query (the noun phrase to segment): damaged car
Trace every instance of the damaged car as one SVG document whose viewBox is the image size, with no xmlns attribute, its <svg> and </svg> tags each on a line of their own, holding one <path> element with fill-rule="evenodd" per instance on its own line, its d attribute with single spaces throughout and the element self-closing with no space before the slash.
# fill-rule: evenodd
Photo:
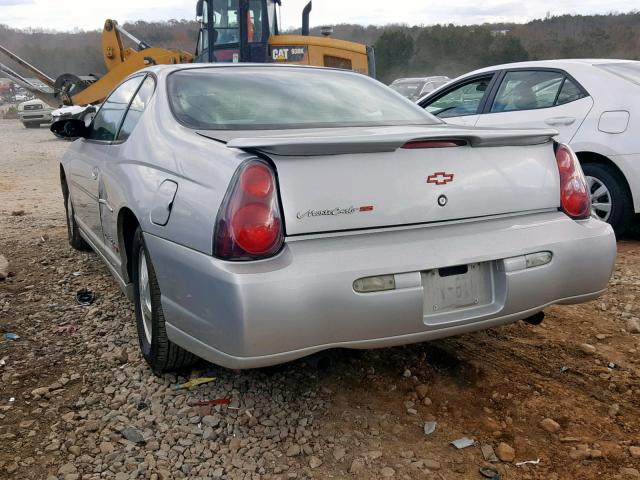
<svg viewBox="0 0 640 480">
<path fill-rule="evenodd" d="M 331 348 L 376 348 L 413 343 L 495 327 L 523 319 L 538 321 L 545 306 L 590 301 L 605 292 L 617 251 L 612 227 L 592 216 L 588 186 L 575 155 L 569 147 L 554 141 L 555 130 L 482 129 L 448 125 L 382 84 L 363 75 L 341 70 L 279 65 L 157 65 L 131 75 L 110 94 L 89 126 L 77 119 L 58 121 L 51 129 L 69 139 L 75 139 L 61 162 L 60 173 L 70 244 L 77 249 L 91 248 L 102 258 L 127 296 L 134 302 L 141 353 L 156 373 L 188 366 L 199 357 L 227 368 L 241 369 L 275 365 Z"/>
</svg>

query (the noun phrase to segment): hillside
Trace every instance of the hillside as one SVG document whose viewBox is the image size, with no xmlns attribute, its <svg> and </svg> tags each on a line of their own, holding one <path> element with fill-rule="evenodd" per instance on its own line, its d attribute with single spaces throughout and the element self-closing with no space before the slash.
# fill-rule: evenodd
<svg viewBox="0 0 640 480">
<path fill-rule="evenodd" d="M 75 32 L 55 32 L 32 30 L 18 30 L 0 24 L 0 44 L 27 60 L 54 78 L 63 73 L 90 74 L 88 73 L 101 74 L 105 72 L 101 49 L 101 30 Z M 198 29 L 196 21 L 172 20 L 165 22 L 146 22 L 142 21 L 123 25 L 126 29 L 139 38 L 154 46 L 181 48 L 191 53 L 195 48 Z M 0 62 L 11 64 L 5 57 L 0 54 Z"/>
<path fill-rule="evenodd" d="M 385 26 L 367 26 L 344 24 L 334 26 L 334 37 L 375 45 L 379 78 L 385 82 L 401 76 L 442 74 L 452 76 L 480 67 L 512 61 L 574 57 L 587 58 L 599 57 L 640 59 L 640 11 L 630 13 L 587 16 L 553 16 L 523 24 L 490 24 L 467 26 L 442 25 L 424 26 L 391 25 Z M 104 72 L 100 48 L 100 31 L 76 32 L 49 32 L 13 29 L 0 24 L 0 43 L 32 62 L 54 77 L 65 72 L 84 74 Z M 172 20 L 167 22 L 153 23 L 141 21 L 124 26 L 134 34 L 154 46 L 174 46 L 190 51 L 194 49 L 198 26 L 194 21 Z M 319 28 L 313 28 L 311 33 L 319 35 Z"/>
</svg>

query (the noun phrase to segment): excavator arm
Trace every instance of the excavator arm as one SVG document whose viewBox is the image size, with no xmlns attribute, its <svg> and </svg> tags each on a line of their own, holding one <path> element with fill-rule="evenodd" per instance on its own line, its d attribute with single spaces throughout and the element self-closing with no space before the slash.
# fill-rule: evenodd
<svg viewBox="0 0 640 480">
<path fill-rule="evenodd" d="M 92 75 L 86 76 L 80 76 L 68 73 L 61 75 L 54 80 L 22 58 L 0 45 L 0 51 L 24 68 L 30 71 L 45 84 L 53 89 L 53 95 L 47 94 L 10 68 L 0 63 L 0 68 L 9 78 L 25 88 L 52 106 L 67 105 L 85 105 L 101 103 L 112 90 L 127 76 L 150 65 L 188 63 L 193 62 L 193 54 L 177 49 L 155 48 L 140 40 L 120 26 L 113 20 L 106 20 L 103 31 L 102 40 L 103 57 L 105 62 L 107 73 L 101 77 Z M 125 48 L 123 42 L 123 35 L 133 42 L 137 48 Z"/>
</svg>

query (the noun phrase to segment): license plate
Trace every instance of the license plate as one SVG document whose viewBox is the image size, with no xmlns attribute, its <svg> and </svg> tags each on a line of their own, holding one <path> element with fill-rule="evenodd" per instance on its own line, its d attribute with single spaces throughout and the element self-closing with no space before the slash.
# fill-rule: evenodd
<svg viewBox="0 0 640 480">
<path fill-rule="evenodd" d="M 489 304 L 492 300 L 491 263 L 475 263 L 473 264 L 430 270 L 423 273 L 424 305 L 424 315 L 438 314 L 460 309 L 469 308 Z"/>
</svg>

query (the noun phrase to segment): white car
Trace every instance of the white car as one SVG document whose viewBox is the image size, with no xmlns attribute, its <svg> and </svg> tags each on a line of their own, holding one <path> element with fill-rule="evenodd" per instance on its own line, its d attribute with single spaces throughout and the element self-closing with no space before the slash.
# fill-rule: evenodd
<svg viewBox="0 0 640 480">
<path fill-rule="evenodd" d="M 460 77 L 419 100 L 419 104 L 428 111 L 450 123 L 469 126 L 522 128 L 551 127 L 558 131 L 557 141 L 570 144 L 577 155 L 589 183 L 593 214 L 610 223 L 618 235 L 624 232 L 632 220 L 634 213 L 640 213 L 640 97 L 640 61 L 579 59 L 524 62 L 495 66 L 471 72 Z"/>
<path fill-rule="evenodd" d="M 52 120 L 52 114 L 53 108 L 41 100 L 39 99 L 33 99 L 19 104 L 17 109 L 18 111 L 18 118 L 26 128 L 36 128 L 43 124 L 49 124 Z"/>
</svg>

